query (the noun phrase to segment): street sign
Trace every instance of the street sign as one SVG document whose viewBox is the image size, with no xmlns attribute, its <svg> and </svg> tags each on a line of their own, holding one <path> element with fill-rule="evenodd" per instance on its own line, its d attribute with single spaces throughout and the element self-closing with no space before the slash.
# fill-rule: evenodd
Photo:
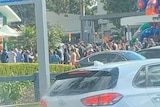
<svg viewBox="0 0 160 107">
<path fill-rule="evenodd" d="M 25 1 L 29 1 L 27 0 L 0 0 L 0 3 L 5 3 L 14 2 Z"/>
<path fill-rule="evenodd" d="M 35 3 L 33 1 L 35 0 L 0 0 L 0 5 L 15 5 L 22 4 L 26 4 Z"/>
</svg>

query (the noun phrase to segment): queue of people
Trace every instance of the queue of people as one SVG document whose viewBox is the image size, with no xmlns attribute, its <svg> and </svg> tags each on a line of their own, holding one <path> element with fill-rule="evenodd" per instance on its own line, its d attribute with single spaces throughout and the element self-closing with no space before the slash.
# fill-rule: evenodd
<svg viewBox="0 0 160 107">
<path fill-rule="evenodd" d="M 9 49 L 8 51 L 5 49 L 3 49 L 0 55 L 1 64 L 2 63 L 9 63 L 24 62 L 29 63 L 34 62 L 34 58 L 36 58 L 32 55 L 34 54 L 29 51 L 30 50 L 24 49 L 25 50 L 19 49 L 19 51 L 16 47 L 15 49 Z"/>
<path fill-rule="evenodd" d="M 110 40 L 109 42 L 97 43 L 86 44 L 82 41 L 76 44 L 71 44 L 67 43 L 67 44 L 60 45 L 55 49 L 49 49 L 49 63 L 58 64 L 70 64 L 75 65 L 77 61 L 84 57 L 92 54 L 93 53 L 102 51 L 119 50 L 126 50 L 137 51 L 146 48 L 152 47 L 157 45 L 159 44 L 155 42 L 153 38 L 144 38 L 142 42 L 141 43 L 137 37 L 135 43 L 130 44 L 129 42 L 125 42 L 122 40 Z M 4 48 L 0 55 L 1 62 L 4 63 L 13 63 L 20 62 L 31 63 L 36 62 L 38 56 L 35 52 L 35 54 L 27 49 L 20 49 L 14 48 L 16 49 L 11 49 L 7 51 Z"/>
<path fill-rule="evenodd" d="M 123 50 L 138 51 L 142 49 L 143 49 L 151 47 L 158 45 L 158 43 L 156 43 L 152 37 L 148 38 L 144 38 L 142 42 L 141 43 L 137 37 L 136 40 L 134 43 L 125 42 L 122 40 L 117 40 L 119 41 L 112 40 L 108 42 L 98 43 L 85 44 L 84 42 L 81 42 L 77 44 L 65 44 L 61 46 L 54 50 L 50 50 L 49 55 L 50 59 L 50 63 L 68 64 L 70 64 L 75 65 L 76 61 L 84 57 L 92 54 L 93 53 L 102 51 L 119 50 Z M 56 59 L 55 57 L 56 55 Z"/>
</svg>

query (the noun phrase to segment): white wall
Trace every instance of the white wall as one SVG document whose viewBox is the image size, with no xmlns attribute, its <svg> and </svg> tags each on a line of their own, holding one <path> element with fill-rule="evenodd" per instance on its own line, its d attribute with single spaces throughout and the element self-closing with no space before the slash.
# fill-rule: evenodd
<svg viewBox="0 0 160 107">
<path fill-rule="evenodd" d="M 62 26 L 66 33 L 70 33 L 69 32 L 71 33 L 75 33 L 80 32 L 80 22 L 79 15 L 73 15 L 69 14 L 68 17 L 64 17 L 66 16 L 63 14 L 59 14 L 61 15 L 56 14 L 55 12 L 47 11 L 47 22 L 51 25 L 58 25 Z"/>
<path fill-rule="evenodd" d="M 158 20 L 153 20 L 153 17 L 158 17 L 158 15 L 143 15 L 141 16 L 137 16 L 129 17 L 121 18 L 121 26 L 135 25 L 140 25 L 146 22 L 160 21 Z"/>
</svg>

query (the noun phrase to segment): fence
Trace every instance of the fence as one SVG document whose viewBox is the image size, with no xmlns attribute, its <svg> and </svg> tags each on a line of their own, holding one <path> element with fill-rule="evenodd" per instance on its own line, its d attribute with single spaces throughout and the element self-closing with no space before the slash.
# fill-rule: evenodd
<svg viewBox="0 0 160 107">
<path fill-rule="evenodd" d="M 36 102 L 39 101 L 40 97 L 39 84 L 39 72 L 38 71 L 36 72 L 32 75 L 18 76 L 9 76 L 11 77 L 5 76 L 0 76 L 0 82 L 8 82 L 13 81 L 11 82 L 18 81 L 33 81 L 34 83 L 34 90 L 35 100 Z M 50 79 L 53 80 L 57 74 L 50 74 Z"/>
</svg>

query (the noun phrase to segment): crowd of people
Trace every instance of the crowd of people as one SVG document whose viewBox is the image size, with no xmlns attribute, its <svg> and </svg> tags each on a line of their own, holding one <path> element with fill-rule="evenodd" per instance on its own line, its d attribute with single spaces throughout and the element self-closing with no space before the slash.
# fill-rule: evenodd
<svg viewBox="0 0 160 107">
<path fill-rule="evenodd" d="M 70 64 L 74 65 L 79 59 L 92 54 L 93 53 L 102 51 L 119 50 L 125 50 L 136 51 L 147 48 L 152 47 L 158 45 L 158 43 L 156 43 L 152 37 L 148 38 L 144 38 L 142 42 L 141 43 L 137 37 L 134 43 L 126 42 L 122 41 L 124 40 L 112 40 L 108 42 L 98 43 L 86 44 L 83 42 L 81 42 L 77 44 L 65 44 L 61 46 L 54 50 L 50 50 L 49 55 L 50 63 Z"/>
<path fill-rule="evenodd" d="M 8 49 L 10 50 L 3 49 L 1 52 L 0 57 L 1 63 L 10 63 L 23 62 L 30 63 L 34 62 L 35 58 L 37 58 L 33 55 L 32 51 L 31 53 L 28 49 L 20 49 L 14 48 L 16 49 Z"/>
<path fill-rule="evenodd" d="M 76 44 L 66 44 L 60 45 L 55 49 L 49 49 L 49 63 L 62 64 L 70 64 L 75 65 L 77 61 L 78 60 L 93 53 L 102 51 L 119 50 L 126 50 L 137 51 L 146 48 L 152 47 L 157 45 L 159 44 L 155 42 L 153 38 L 144 38 L 142 42 L 141 43 L 137 37 L 136 40 L 134 43 L 130 44 L 129 42 L 125 42 L 122 40 L 110 40 L 109 42 L 97 43 L 86 44 L 82 41 Z M 27 49 L 20 49 L 14 48 L 16 49 L 11 49 L 7 51 L 8 50 L 3 49 L 0 55 L 0 58 L 2 63 L 13 63 L 20 62 L 31 63 L 36 62 L 36 60 L 38 56 L 39 55 L 35 54 Z"/>
</svg>

